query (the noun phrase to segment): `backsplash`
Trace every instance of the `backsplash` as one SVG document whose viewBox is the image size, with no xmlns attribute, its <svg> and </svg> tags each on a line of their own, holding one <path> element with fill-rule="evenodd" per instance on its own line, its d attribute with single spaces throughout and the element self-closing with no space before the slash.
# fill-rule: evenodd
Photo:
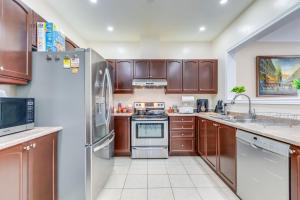
<svg viewBox="0 0 300 200">
<path fill-rule="evenodd" d="M 181 97 L 184 96 L 194 96 L 196 102 L 196 99 L 204 98 L 209 100 L 209 108 L 211 108 L 215 105 L 211 105 L 213 99 L 214 99 L 215 95 L 190 94 L 165 94 L 165 90 L 162 88 L 158 89 L 135 89 L 133 94 L 115 94 L 114 97 L 114 104 L 115 108 L 117 107 L 118 103 L 122 103 L 124 105 L 132 105 L 134 101 L 135 102 L 165 102 L 166 104 L 166 108 L 167 108 L 174 105 L 180 106 L 181 104 Z"/>
</svg>

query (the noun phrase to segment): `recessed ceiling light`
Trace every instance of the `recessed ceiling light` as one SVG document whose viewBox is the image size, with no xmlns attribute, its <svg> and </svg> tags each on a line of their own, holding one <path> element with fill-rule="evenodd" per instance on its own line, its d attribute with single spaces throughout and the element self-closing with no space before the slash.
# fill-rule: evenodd
<svg viewBox="0 0 300 200">
<path fill-rule="evenodd" d="M 222 5 L 226 5 L 224 4 L 228 3 L 228 0 L 220 0 L 220 2 L 218 2 Z"/>
<path fill-rule="evenodd" d="M 205 26 L 201 26 L 199 29 L 200 32 L 202 32 L 206 30 L 206 27 Z"/>
<path fill-rule="evenodd" d="M 107 31 L 112 32 L 114 31 L 114 27 L 112 26 L 108 26 L 107 29 Z"/>
<path fill-rule="evenodd" d="M 99 0 L 90 0 L 91 3 L 96 4 L 98 1 Z"/>
</svg>

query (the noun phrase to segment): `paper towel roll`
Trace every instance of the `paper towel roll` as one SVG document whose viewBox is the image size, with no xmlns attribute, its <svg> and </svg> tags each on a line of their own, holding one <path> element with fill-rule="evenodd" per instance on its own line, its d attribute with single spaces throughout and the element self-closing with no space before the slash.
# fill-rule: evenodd
<svg viewBox="0 0 300 200">
<path fill-rule="evenodd" d="M 182 96 L 182 102 L 194 102 L 195 100 L 194 96 Z"/>
</svg>

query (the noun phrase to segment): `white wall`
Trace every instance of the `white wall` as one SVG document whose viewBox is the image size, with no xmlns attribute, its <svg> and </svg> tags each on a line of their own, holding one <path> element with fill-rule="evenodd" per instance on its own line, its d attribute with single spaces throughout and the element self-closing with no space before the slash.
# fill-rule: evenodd
<svg viewBox="0 0 300 200">
<path fill-rule="evenodd" d="M 236 85 L 244 85 L 247 90 L 246 94 L 247 94 L 253 99 L 261 99 L 268 100 L 276 98 L 278 101 L 282 101 L 284 99 L 281 97 L 270 97 L 268 98 L 256 97 L 256 56 L 269 55 L 299 55 L 300 49 L 300 42 L 296 43 L 297 42 L 255 42 L 242 48 L 235 53 L 234 57 L 236 64 Z M 295 113 L 300 114 L 300 104 L 296 105 L 255 105 L 257 111 L 264 112 L 284 112 Z M 248 111 L 244 108 L 245 104 L 241 106 L 233 106 L 231 110 L 238 111 Z M 295 97 L 295 101 L 296 101 L 298 97 Z"/>
<path fill-rule="evenodd" d="M 135 102 L 165 102 L 166 104 L 166 108 L 167 108 L 174 105 L 180 106 L 181 104 L 181 98 L 183 95 L 186 96 L 194 96 L 196 101 L 196 99 L 198 99 L 202 98 L 210 100 L 209 101 L 209 108 L 213 108 L 214 105 L 211 104 L 212 100 L 212 99 L 214 95 L 202 95 L 196 94 L 198 95 L 188 94 L 165 94 L 164 89 L 135 89 L 134 94 L 115 94 L 114 97 L 114 104 L 116 109 L 118 104 L 118 103 L 122 103 L 124 105 L 132 105 L 134 101 Z"/>
<path fill-rule="evenodd" d="M 155 39 L 150 40 L 141 40 L 141 42 L 90 42 L 89 46 L 93 48 L 103 56 L 108 59 L 108 58 L 113 59 L 133 59 L 146 58 L 150 59 L 157 58 L 166 58 L 164 59 L 173 58 L 182 59 L 205 58 L 214 58 L 211 43 L 205 42 L 161 42 Z"/>
</svg>

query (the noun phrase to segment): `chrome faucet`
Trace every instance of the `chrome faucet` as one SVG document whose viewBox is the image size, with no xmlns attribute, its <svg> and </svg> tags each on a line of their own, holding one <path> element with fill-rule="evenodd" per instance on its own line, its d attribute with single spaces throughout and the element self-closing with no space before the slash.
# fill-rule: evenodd
<svg viewBox="0 0 300 200">
<path fill-rule="evenodd" d="M 251 99 L 248 95 L 244 94 L 236 94 L 232 101 L 231 100 L 231 104 L 235 104 L 235 101 L 237 97 L 242 96 L 246 97 L 248 99 L 249 105 L 248 103 L 249 107 L 249 111 L 248 112 L 249 116 L 251 119 L 255 119 L 256 117 L 255 110 L 252 111 L 252 106 Z"/>
</svg>

